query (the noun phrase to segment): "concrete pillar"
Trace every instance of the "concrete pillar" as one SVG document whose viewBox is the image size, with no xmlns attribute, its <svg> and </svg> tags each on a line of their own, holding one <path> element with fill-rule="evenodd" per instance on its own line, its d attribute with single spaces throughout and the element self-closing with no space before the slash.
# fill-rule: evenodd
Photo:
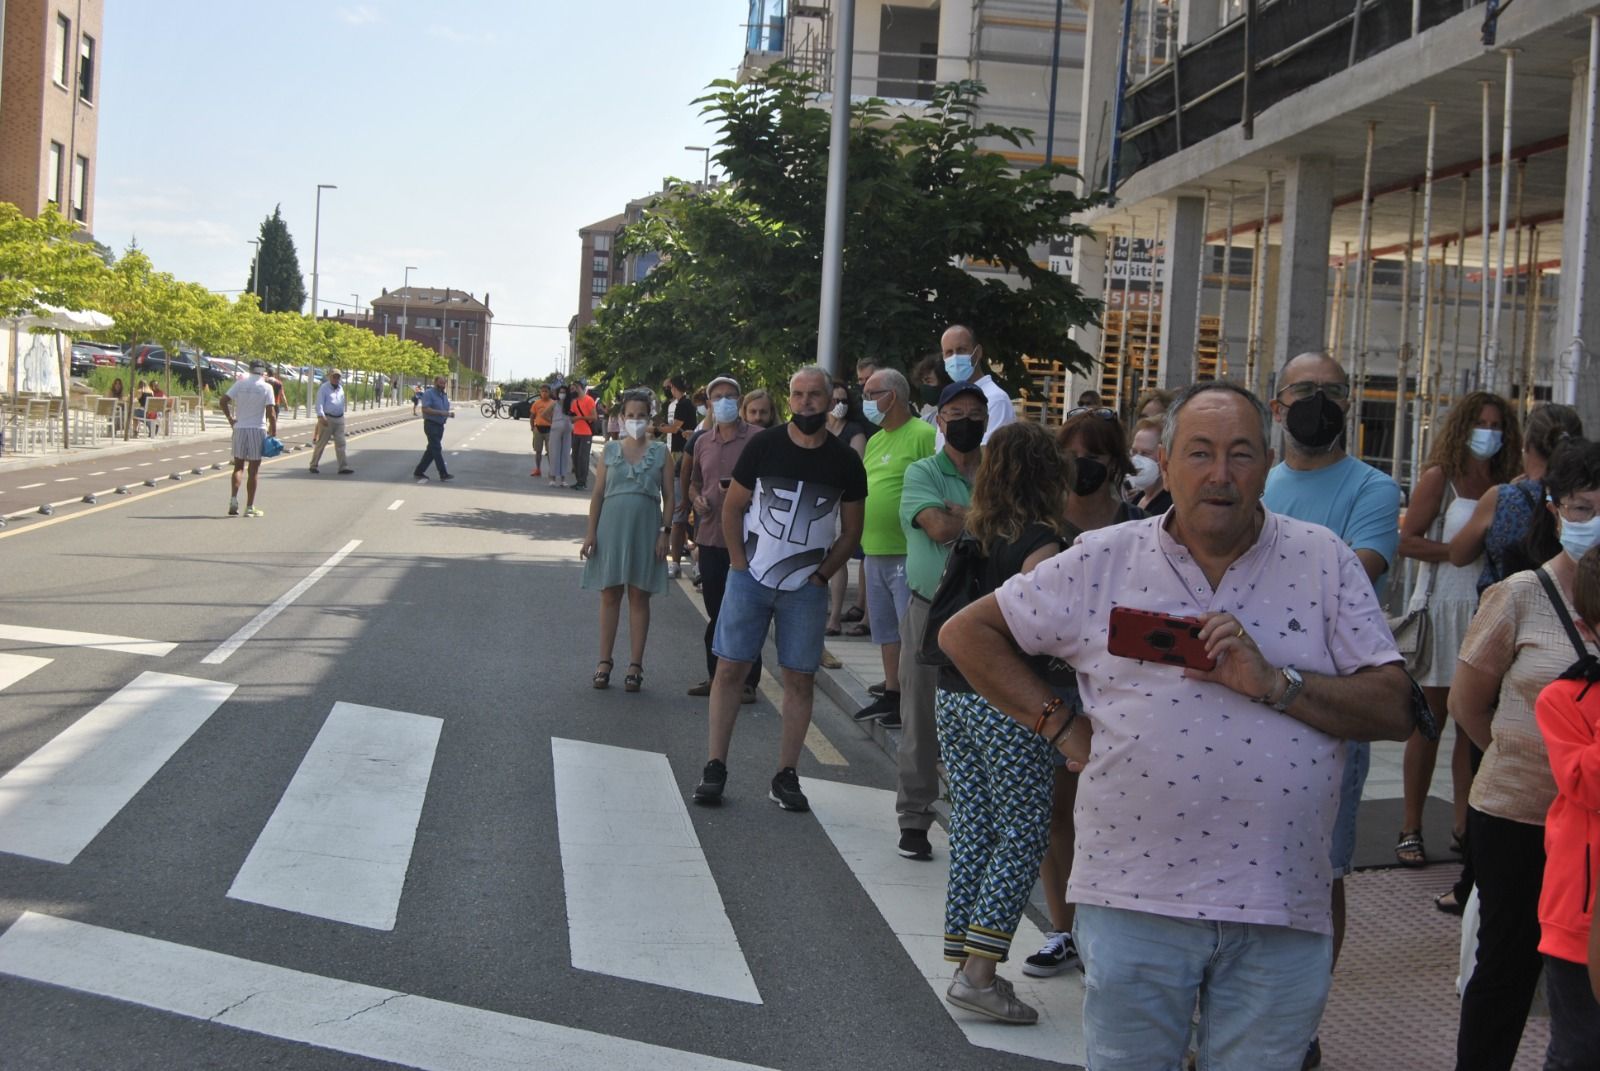
<svg viewBox="0 0 1600 1071">
<path fill-rule="evenodd" d="M 1190 0 L 1179 5 L 1178 20 L 1178 39 L 1181 48 L 1204 39 L 1222 26 L 1222 3 L 1218 0 Z"/>
<path fill-rule="evenodd" d="M 1072 280 L 1080 289 L 1084 297 L 1103 301 L 1107 296 L 1107 248 L 1104 235 L 1074 238 Z M 1072 407 L 1078 394 L 1083 390 L 1098 386 L 1100 379 L 1100 361 L 1103 338 L 1102 328 L 1094 325 L 1084 325 L 1073 330 L 1073 338 L 1085 351 L 1095 358 L 1095 363 L 1089 368 L 1070 374 L 1066 386 L 1065 402 L 1068 409 Z"/>
<path fill-rule="evenodd" d="M 1327 336 L 1327 310 L 1333 188 L 1333 160 L 1328 156 L 1306 156 L 1295 159 L 1286 172 L 1280 259 L 1272 318 L 1266 322 L 1273 327 L 1261 360 L 1267 373 L 1262 382 L 1287 359 L 1303 351 L 1325 349 Z"/>
<path fill-rule="evenodd" d="M 1106 168 L 1112 149 L 1112 113 L 1116 97 L 1122 0 L 1087 0 L 1087 25 L 1082 73 L 1079 117 L 1078 171 L 1083 175 L 1087 189 L 1103 186 Z"/>
<path fill-rule="evenodd" d="M 1164 389 L 1182 389 L 1195 381 L 1197 339 L 1195 333 L 1201 248 L 1204 244 L 1205 197 L 1179 196 L 1170 198 L 1164 242 L 1165 252 L 1165 286 L 1162 294 L 1158 383 Z"/>
<path fill-rule="evenodd" d="M 972 0 L 942 0 L 939 6 L 938 57 L 936 64 L 936 79 L 941 83 L 963 80 L 973 77 L 971 61 L 973 30 Z"/>
<path fill-rule="evenodd" d="M 1600 380 L 1593 357 L 1583 358 L 1581 367 L 1573 370 L 1571 350 L 1575 326 L 1590 353 L 1600 351 L 1600 187 L 1600 183 L 1591 184 L 1589 220 L 1582 220 L 1584 153 L 1588 122 L 1586 94 L 1587 61 L 1577 61 L 1573 67 L 1562 241 L 1562 257 L 1556 323 L 1540 357 L 1553 357 L 1553 384 L 1555 401 L 1573 399 L 1587 426 L 1600 426 Z M 1578 293 L 1577 264 L 1584 226 L 1588 228 L 1587 268 L 1583 294 Z M 1593 178 L 1600 178 L 1600 167 Z"/>
</svg>

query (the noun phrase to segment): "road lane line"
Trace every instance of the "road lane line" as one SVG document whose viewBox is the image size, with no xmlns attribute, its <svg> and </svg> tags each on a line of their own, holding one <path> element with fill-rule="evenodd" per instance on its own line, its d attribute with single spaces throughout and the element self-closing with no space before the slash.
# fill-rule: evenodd
<svg viewBox="0 0 1600 1071">
<path fill-rule="evenodd" d="M 387 507 L 388 511 L 393 511 L 398 510 L 405 500 L 402 499 L 397 499 Z"/>
<path fill-rule="evenodd" d="M 0 639 L 57 647 L 82 647 L 122 653 L 163 657 L 176 648 L 176 643 L 145 640 L 132 637 L 35 627 L 0 624 Z"/>
<path fill-rule="evenodd" d="M 524 1068 L 602 1068 L 618 1071 L 762 1071 L 758 1066 L 313 974 L 29 911 L 0 936 L 0 973 L 259 1034 L 428 1071 L 513 1071 Z"/>
<path fill-rule="evenodd" d="M 228 891 L 228 897 L 380 930 L 393 930 L 441 729 L 443 719 L 341 702 L 335 704 Z"/>
<path fill-rule="evenodd" d="M 272 604 L 260 612 L 253 619 L 201 660 L 203 664 L 222 664 L 245 643 L 308 590 L 360 544 L 360 539 L 348 541 L 348 543 Z"/>
<path fill-rule="evenodd" d="M 948 867 L 905 860 L 885 848 L 899 836 L 893 792 L 804 777 L 801 786 L 827 835 L 944 1008 L 973 1045 L 1059 1063 L 1084 1065 L 1085 1051 L 1082 1022 L 1083 981 L 1076 970 L 1051 979 L 1033 979 L 1012 968 L 1003 971 L 1015 987 L 1017 998 L 1039 1009 L 1038 1025 L 1024 1029 L 993 1022 L 953 1008 L 942 999 L 950 981 L 951 966 L 943 960 L 942 920 L 945 906 Z M 1013 953 L 1039 948 L 1044 936 L 1024 914 L 1013 940 Z M 928 831 L 934 847 L 948 858 L 948 842 L 942 828 Z"/>
<path fill-rule="evenodd" d="M 148 467 L 155 463 L 152 462 L 145 462 L 141 463 L 138 463 L 136 467 Z"/>
<path fill-rule="evenodd" d="M 27 490 L 45 486 L 44 481 L 20 486 L 16 490 Z"/>
<path fill-rule="evenodd" d="M 579 969 L 757 1004 L 762 1002 L 668 762 L 663 754 L 552 737 L 556 805 L 572 966 Z"/>
<path fill-rule="evenodd" d="M 95 477 L 100 476 L 107 474 L 106 470 L 102 470 L 100 471 L 87 474 L 91 477 Z"/>
<path fill-rule="evenodd" d="M 50 663 L 52 659 L 7 653 L 0 653 L 0 690 L 7 688 Z"/>
<path fill-rule="evenodd" d="M 74 482 L 79 478 L 77 477 L 70 476 L 55 479 L 54 482 L 58 483 L 63 482 Z"/>
<path fill-rule="evenodd" d="M 117 472 L 130 470 L 129 469 L 133 466 L 119 466 L 110 471 L 115 471 Z"/>
<path fill-rule="evenodd" d="M 0 778 L 0 850 L 57 863 L 71 863 L 235 690 L 234 684 L 146 671 L 56 736 Z"/>
</svg>

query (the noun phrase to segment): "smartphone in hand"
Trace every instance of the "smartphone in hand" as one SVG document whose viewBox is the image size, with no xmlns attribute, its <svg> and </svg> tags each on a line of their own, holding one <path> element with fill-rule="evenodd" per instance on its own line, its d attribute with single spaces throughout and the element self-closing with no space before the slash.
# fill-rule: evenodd
<svg viewBox="0 0 1600 1071">
<path fill-rule="evenodd" d="M 1199 634 L 1202 623 L 1201 619 L 1118 606 L 1111 610 L 1107 650 L 1112 654 L 1133 659 L 1208 671 L 1215 668 L 1216 662 L 1207 653 Z"/>
</svg>

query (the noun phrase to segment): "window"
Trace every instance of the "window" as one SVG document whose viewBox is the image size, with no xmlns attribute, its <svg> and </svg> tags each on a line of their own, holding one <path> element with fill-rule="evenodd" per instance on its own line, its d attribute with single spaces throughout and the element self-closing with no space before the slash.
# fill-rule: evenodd
<svg viewBox="0 0 1600 1071">
<path fill-rule="evenodd" d="M 94 99 L 95 40 L 86 34 L 81 37 L 79 49 L 78 82 L 78 92 L 81 100 L 87 103 L 92 103 Z"/>
<path fill-rule="evenodd" d="M 593 246 L 593 250 L 597 253 L 610 251 L 610 235 L 606 234 L 596 234 L 592 236 Z"/>
<path fill-rule="evenodd" d="M 48 192 L 47 201 L 59 206 L 63 203 L 62 192 L 62 179 L 64 170 L 65 148 L 61 143 L 51 142 L 49 152 Z"/>
<path fill-rule="evenodd" d="M 605 293 L 609 286 L 609 281 L 607 277 L 602 275 L 592 276 L 591 285 L 591 290 L 592 294 L 600 295 Z"/>
<path fill-rule="evenodd" d="M 86 221 L 86 206 L 87 200 L 89 160 L 81 155 L 75 158 L 72 180 L 72 206 L 71 217 L 80 222 Z"/>
<path fill-rule="evenodd" d="M 608 256 L 602 255 L 597 255 L 593 258 L 592 267 L 592 271 L 596 274 L 604 274 L 608 273 L 610 269 L 610 265 Z"/>
<path fill-rule="evenodd" d="M 601 295 L 596 294 L 591 296 L 590 301 L 590 310 L 599 309 L 603 299 Z"/>
<path fill-rule="evenodd" d="M 58 15 L 56 23 L 57 39 L 54 53 L 55 67 L 53 74 L 55 82 L 64 88 L 68 86 L 72 67 L 72 41 L 71 20 L 64 15 Z"/>
</svg>

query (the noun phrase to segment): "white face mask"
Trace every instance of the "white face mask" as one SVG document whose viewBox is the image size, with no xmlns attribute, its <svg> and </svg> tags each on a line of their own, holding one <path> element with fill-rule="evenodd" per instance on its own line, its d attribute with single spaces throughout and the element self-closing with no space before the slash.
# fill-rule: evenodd
<svg viewBox="0 0 1600 1071">
<path fill-rule="evenodd" d="M 834 404 L 830 411 L 833 418 L 840 420 L 844 419 L 848 411 L 848 405 L 844 402 L 839 402 Z"/>
<path fill-rule="evenodd" d="M 633 438 L 638 439 L 643 438 L 648 426 L 648 421 L 639 419 L 625 419 L 623 423 L 625 434 Z"/>
<path fill-rule="evenodd" d="M 1159 467 L 1155 460 L 1143 455 L 1134 455 L 1130 458 L 1133 468 L 1133 473 L 1126 478 L 1126 482 L 1135 490 L 1142 493 L 1150 488 L 1160 477 Z"/>
<path fill-rule="evenodd" d="M 1496 429 L 1475 428 L 1471 433 L 1468 445 L 1473 456 L 1481 460 L 1487 460 L 1499 453 L 1503 443 L 1503 432 Z"/>
</svg>

